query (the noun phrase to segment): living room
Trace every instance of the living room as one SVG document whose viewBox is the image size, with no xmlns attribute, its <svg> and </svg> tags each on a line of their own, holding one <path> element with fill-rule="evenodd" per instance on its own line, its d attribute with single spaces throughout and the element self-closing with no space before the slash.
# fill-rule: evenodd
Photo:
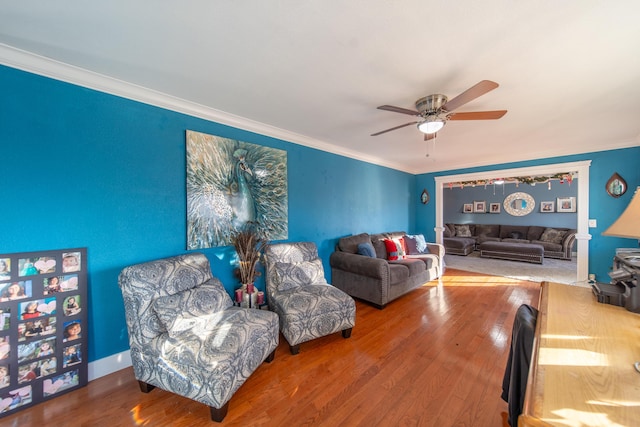
<svg viewBox="0 0 640 427">
<path fill-rule="evenodd" d="M 192 130 L 282 150 L 287 152 L 288 178 L 288 241 L 315 241 L 330 283 L 329 257 L 340 237 L 363 232 L 398 230 L 424 234 L 428 241 L 437 241 L 438 207 L 436 177 L 589 161 L 587 197 L 578 199 L 587 209 L 579 241 L 588 247 L 588 271 L 606 282 L 615 248 L 635 245 L 636 241 L 600 235 L 628 205 L 636 187 L 640 184 L 640 147 L 637 139 L 615 140 L 617 147 L 559 155 L 553 153 L 539 158 L 457 167 L 418 174 L 316 148 L 256 131 L 249 119 L 235 126 L 213 119 L 217 112 L 201 110 L 153 93 L 146 93 L 147 99 L 156 98 L 155 104 L 113 94 L 117 91 L 100 90 L 86 83 L 96 76 L 2 44 L 0 48 L 0 136 L 3 162 L 2 198 L 4 207 L 0 231 L 3 253 L 86 247 L 88 260 L 89 300 L 88 348 L 89 382 L 130 366 L 129 345 L 122 298 L 117 281 L 119 272 L 128 265 L 186 252 L 185 131 Z M 238 284 L 233 272 L 234 250 L 229 246 L 204 249 L 215 274 L 231 294 Z M 605 192 L 605 182 L 616 172 L 626 179 L 629 189 L 622 197 L 613 198 Z M 419 198 L 425 188 L 433 198 L 424 205 Z M 589 228 L 585 219 L 597 219 L 597 226 Z M 123 83 L 110 78 L 113 88 Z M 131 92 L 144 90 L 131 84 Z"/>
</svg>

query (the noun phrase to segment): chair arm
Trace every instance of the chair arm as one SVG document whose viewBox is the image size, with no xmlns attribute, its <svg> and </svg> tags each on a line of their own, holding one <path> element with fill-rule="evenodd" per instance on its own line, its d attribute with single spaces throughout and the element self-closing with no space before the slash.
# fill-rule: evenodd
<svg viewBox="0 0 640 427">
<path fill-rule="evenodd" d="M 576 233 L 574 232 L 572 233 L 568 233 L 568 234 L 564 236 L 564 238 L 562 242 L 563 252 L 566 256 L 570 258 L 571 256 L 571 251 L 576 238 Z"/>
<path fill-rule="evenodd" d="M 427 249 L 429 253 L 436 255 L 441 259 L 444 257 L 445 253 L 445 249 L 443 245 L 442 244 L 432 243 L 427 243 Z"/>
<path fill-rule="evenodd" d="M 330 263 L 331 267 L 352 273 L 378 279 L 387 279 L 389 276 L 389 266 L 387 261 L 383 259 L 370 257 L 346 252 L 336 251 L 330 255 Z"/>
</svg>

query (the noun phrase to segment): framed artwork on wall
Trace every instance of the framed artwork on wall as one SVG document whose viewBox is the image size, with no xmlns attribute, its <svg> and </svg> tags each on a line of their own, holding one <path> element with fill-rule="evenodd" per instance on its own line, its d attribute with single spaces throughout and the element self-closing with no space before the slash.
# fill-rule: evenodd
<svg viewBox="0 0 640 427">
<path fill-rule="evenodd" d="M 554 202 L 552 201 L 543 201 L 541 202 L 540 203 L 540 212 L 543 213 L 551 213 L 555 212 L 554 206 Z"/>
<path fill-rule="evenodd" d="M 473 205 L 470 203 L 466 204 L 463 204 L 463 213 L 473 213 Z"/>
<path fill-rule="evenodd" d="M 501 211 L 501 203 L 490 203 L 490 207 L 489 212 L 493 214 L 499 214 Z"/>
<path fill-rule="evenodd" d="M 557 212 L 566 212 L 570 213 L 572 212 L 576 212 L 576 198 L 574 197 L 565 197 L 563 198 L 557 198 Z"/>
<path fill-rule="evenodd" d="M 486 201 L 474 201 L 473 205 L 474 207 L 474 213 L 485 213 L 486 211 Z"/>
<path fill-rule="evenodd" d="M 621 197 L 625 193 L 627 189 L 627 183 L 618 173 L 614 173 L 607 182 L 605 187 L 608 194 L 615 198 Z"/>
<path fill-rule="evenodd" d="M 248 224 L 252 224 L 270 240 L 279 240 L 288 238 L 288 214 L 287 155 L 286 151 L 213 135 L 188 130 L 186 131 L 187 249 L 190 250 L 231 245 L 233 234 Z"/>
</svg>

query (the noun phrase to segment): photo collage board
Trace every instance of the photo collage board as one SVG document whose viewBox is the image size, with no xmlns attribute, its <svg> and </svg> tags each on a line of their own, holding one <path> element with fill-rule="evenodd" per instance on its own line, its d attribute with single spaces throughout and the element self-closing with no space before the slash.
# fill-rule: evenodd
<svg viewBox="0 0 640 427">
<path fill-rule="evenodd" d="M 87 367 L 87 248 L 4 254 L 0 254 L 0 418 L 86 385 L 88 380 Z"/>
</svg>

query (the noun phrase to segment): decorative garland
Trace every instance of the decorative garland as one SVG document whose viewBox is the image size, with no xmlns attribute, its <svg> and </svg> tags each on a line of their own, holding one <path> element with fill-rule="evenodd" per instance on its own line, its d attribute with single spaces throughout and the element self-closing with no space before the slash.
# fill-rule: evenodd
<svg viewBox="0 0 640 427">
<path fill-rule="evenodd" d="M 450 182 L 446 184 L 449 188 L 458 187 L 463 188 L 466 186 L 476 187 L 474 186 L 483 186 L 492 185 L 515 184 L 517 188 L 520 183 L 527 184 L 533 186 L 537 184 L 548 183 L 550 187 L 552 180 L 558 180 L 560 184 L 568 183 L 570 186 L 578 172 L 569 172 L 567 173 L 560 173 L 549 175 L 526 176 L 503 178 L 495 178 L 487 180 L 479 180 L 456 182 Z"/>
</svg>

